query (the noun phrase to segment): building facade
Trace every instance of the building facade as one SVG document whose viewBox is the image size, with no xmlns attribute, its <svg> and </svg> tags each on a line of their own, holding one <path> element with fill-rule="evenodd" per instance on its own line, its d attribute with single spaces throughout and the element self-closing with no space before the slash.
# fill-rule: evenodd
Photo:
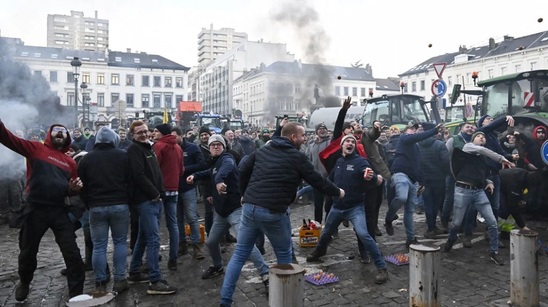
<svg viewBox="0 0 548 307">
<path fill-rule="evenodd" d="M 78 118 L 79 126 L 92 126 L 98 122 L 109 124 L 113 126 L 127 125 L 131 119 L 143 117 L 145 112 L 152 112 L 161 113 L 166 109 L 174 115 L 179 101 L 187 100 L 188 68 L 158 55 L 154 55 L 143 52 L 139 53 L 125 52 L 102 52 L 19 45 L 12 56 L 15 60 L 26 64 L 34 75 L 42 76 L 48 83 L 51 89 L 59 98 L 61 105 L 70 111 L 75 110 L 75 103 L 78 103 Z M 74 78 L 71 62 L 76 56 L 81 62 L 78 80 Z"/>
<path fill-rule="evenodd" d="M 207 65 L 215 60 L 220 56 L 247 40 L 247 34 L 243 32 L 237 32 L 231 28 L 222 28 L 218 30 L 214 29 L 212 23 L 209 29 L 203 28 L 198 35 L 198 65 Z"/>
<path fill-rule="evenodd" d="M 71 11 L 71 15 L 48 14 L 47 19 L 47 46 L 88 51 L 97 51 L 104 52 L 108 49 L 109 43 L 109 21 L 106 19 L 99 19 L 97 10 L 94 17 L 85 17 L 83 12 Z"/>
</svg>

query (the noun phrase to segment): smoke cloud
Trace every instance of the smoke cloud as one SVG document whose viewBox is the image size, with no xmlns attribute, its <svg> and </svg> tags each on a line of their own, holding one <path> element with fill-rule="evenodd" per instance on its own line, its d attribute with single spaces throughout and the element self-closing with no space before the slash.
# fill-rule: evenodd
<svg viewBox="0 0 548 307">
<path fill-rule="evenodd" d="M 314 97 L 314 88 L 317 84 L 323 96 L 327 96 L 332 94 L 332 80 L 333 72 L 330 66 L 324 65 L 326 60 L 324 53 L 330 48 L 330 39 L 323 27 L 321 23 L 319 13 L 305 0 L 297 0 L 281 4 L 277 10 L 271 14 L 272 20 L 283 25 L 287 26 L 294 31 L 301 46 L 304 55 L 303 62 L 317 65 L 310 65 L 312 71 L 306 72 L 301 87 L 301 96 L 300 98 L 303 110 L 308 112 L 316 101 L 312 101 L 310 97 Z"/>
<path fill-rule="evenodd" d="M 4 39 L 0 38 L 0 118 L 8 129 L 14 133 L 18 130 L 25 132 L 30 128 L 40 128 L 44 130 L 53 123 L 68 124 L 70 116 L 64 114 L 58 97 L 51 91 L 48 82 L 40 75 L 34 75 L 25 64 L 14 61 L 10 55 L 10 47 Z M 0 145 L 0 179 L 13 178 L 14 173 L 18 173 L 18 168 L 23 158 L 2 145 Z"/>
</svg>

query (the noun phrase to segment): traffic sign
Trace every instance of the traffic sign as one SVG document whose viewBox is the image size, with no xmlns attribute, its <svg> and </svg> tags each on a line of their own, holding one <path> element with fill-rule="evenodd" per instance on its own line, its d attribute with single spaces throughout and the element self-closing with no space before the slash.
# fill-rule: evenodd
<svg viewBox="0 0 548 307">
<path fill-rule="evenodd" d="M 541 147 L 541 154 L 543 162 L 547 165 L 548 165 L 548 140 L 546 141 L 545 141 Z"/>
<path fill-rule="evenodd" d="M 445 95 L 447 91 L 447 84 L 441 79 L 437 79 L 432 83 L 431 90 L 432 94 L 435 96 L 441 97 Z"/>
<path fill-rule="evenodd" d="M 442 78 L 442 74 L 447 64 L 448 63 L 434 63 L 433 66 L 436 73 L 438 77 L 438 78 Z"/>
</svg>

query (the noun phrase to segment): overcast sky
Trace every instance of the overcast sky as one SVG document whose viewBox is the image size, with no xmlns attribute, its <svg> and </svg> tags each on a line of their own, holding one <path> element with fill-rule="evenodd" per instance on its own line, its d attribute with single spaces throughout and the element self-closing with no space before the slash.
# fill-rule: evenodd
<svg viewBox="0 0 548 307">
<path fill-rule="evenodd" d="M 403 0 L 388 1 L 384 0 L 229 0 L 70 0 L 3 0 L 0 9 L 0 30 L 2 36 L 22 38 L 26 45 L 46 46 L 47 14 L 57 14 L 70 15 L 70 10 L 83 11 L 86 17 L 93 17 L 96 9 L 100 18 L 110 20 L 110 49 L 114 51 L 124 51 L 129 48 L 163 56 L 180 64 L 191 67 L 197 64 L 197 36 L 202 28 L 233 28 L 239 32 L 247 32 L 249 40 L 256 41 L 262 39 L 266 42 L 287 43 L 287 50 L 305 63 L 317 61 L 332 65 L 347 66 L 358 61 L 372 65 L 374 77 L 381 78 L 398 75 L 433 56 L 457 51 L 460 44 L 469 47 L 485 45 L 491 37 L 500 42 L 505 34 L 516 37 L 548 30 L 548 21 L 538 22 L 539 18 L 548 18 L 548 0 L 503 1 L 497 0 L 462 0 L 458 1 L 432 0 L 411 1 Z"/>
</svg>

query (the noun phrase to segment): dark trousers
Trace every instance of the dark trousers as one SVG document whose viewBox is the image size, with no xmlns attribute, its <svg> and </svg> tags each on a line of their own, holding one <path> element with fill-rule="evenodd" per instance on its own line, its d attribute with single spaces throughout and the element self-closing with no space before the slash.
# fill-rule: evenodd
<svg viewBox="0 0 548 307">
<path fill-rule="evenodd" d="M 314 220 L 320 222 L 318 223 L 322 223 L 323 217 L 323 213 L 324 207 L 325 197 L 324 193 L 320 190 L 316 189 L 313 190 L 314 194 Z"/>
<path fill-rule="evenodd" d="M 22 283 L 29 284 L 33 280 L 33 276 L 37 266 L 37 255 L 41 239 L 49 228 L 53 231 L 55 238 L 63 256 L 67 269 L 67 278 L 70 298 L 83 293 L 85 275 L 84 270 L 84 266 L 76 240 L 73 223 L 69 220 L 68 211 L 61 207 L 51 206 L 43 206 L 37 205 L 33 211 L 28 215 L 19 233 L 19 246 L 20 250 L 19 259 L 19 267 L 18 272 Z"/>
<path fill-rule="evenodd" d="M 130 214 L 130 244 L 129 246 L 131 250 L 132 252 L 137 241 L 137 237 L 139 232 L 139 215 L 137 209 L 135 205 L 131 205 L 129 206 Z"/>
</svg>

